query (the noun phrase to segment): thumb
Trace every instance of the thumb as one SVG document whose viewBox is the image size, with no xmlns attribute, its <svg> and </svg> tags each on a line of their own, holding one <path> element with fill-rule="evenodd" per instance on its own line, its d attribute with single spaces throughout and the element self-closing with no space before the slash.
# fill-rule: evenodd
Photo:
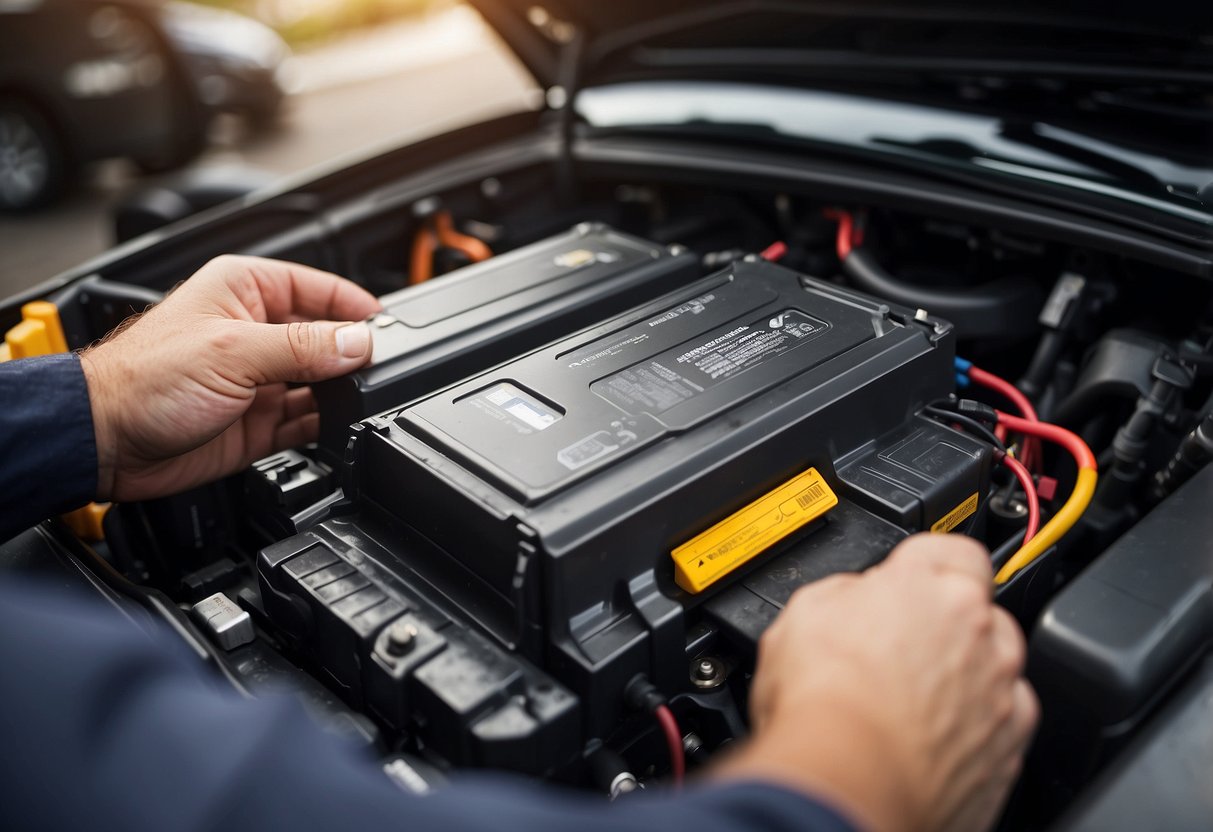
<svg viewBox="0 0 1213 832">
<path fill-rule="evenodd" d="M 364 322 L 305 321 L 285 324 L 249 324 L 242 340 L 247 351 L 242 357 L 249 374 L 257 384 L 284 382 L 314 382 L 342 375 L 361 367 L 369 361 L 372 349 L 371 328 Z"/>
</svg>

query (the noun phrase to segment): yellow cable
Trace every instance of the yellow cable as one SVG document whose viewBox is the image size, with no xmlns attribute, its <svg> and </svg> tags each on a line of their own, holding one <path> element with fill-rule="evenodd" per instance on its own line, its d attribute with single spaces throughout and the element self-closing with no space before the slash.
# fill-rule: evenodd
<svg viewBox="0 0 1213 832">
<path fill-rule="evenodd" d="M 1074 526 L 1087 507 L 1094 493 L 1098 477 L 1095 469 L 1083 467 L 1078 470 L 1074 488 L 1069 497 L 1063 505 L 1038 534 L 1020 548 L 997 573 L 994 580 L 997 585 L 1005 584 L 1018 572 L 1030 564 L 1046 551 Z"/>
</svg>

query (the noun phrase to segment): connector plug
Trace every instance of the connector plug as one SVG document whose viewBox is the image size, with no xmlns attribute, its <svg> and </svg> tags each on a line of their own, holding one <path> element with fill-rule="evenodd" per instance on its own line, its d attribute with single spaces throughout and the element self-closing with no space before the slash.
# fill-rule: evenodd
<svg viewBox="0 0 1213 832">
<path fill-rule="evenodd" d="M 997 411 L 992 407 L 983 403 L 967 399 L 961 399 L 956 402 L 955 411 L 958 413 L 978 420 L 990 424 L 997 424 L 998 420 Z"/>
<path fill-rule="evenodd" d="M 638 674 L 629 681 L 624 690 L 624 702 L 630 710 L 654 713 L 658 708 L 666 703 L 666 698 L 644 674 Z"/>
</svg>

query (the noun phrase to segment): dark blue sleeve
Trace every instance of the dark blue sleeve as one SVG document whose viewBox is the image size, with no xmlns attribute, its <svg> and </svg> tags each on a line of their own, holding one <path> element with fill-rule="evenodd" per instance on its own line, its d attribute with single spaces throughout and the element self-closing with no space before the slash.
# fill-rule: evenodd
<svg viewBox="0 0 1213 832">
<path fill-rule="evenodd" d="M 0 363 L 0 542 L 46 517 L 84 505 L 96 492 L 97 460 L 93 422 L 86 384 L 79 357 L 72 353 Z"/>
<path fill-rule="evenodd" d="M 92 609 L 11 579 L 0 588 L 0 815 L 11 829 L 216 830 L 407 830 L 411 832 L 567 832 L 668 832 L 677 828 L 705 832 L 845 832 L 854 828 L 830 808 L 791 791 L 765 784 L 704 784 L 677 794 L 631 795 L 613 804 L 520 780 L 486 777 L 460 782 L 419 798 L 396 787 L 364 752 L 318 729 L 292 700 L 242 699 L 222 688 L 168 636 L 149 636 L 111 610 Z"/>
</svg>

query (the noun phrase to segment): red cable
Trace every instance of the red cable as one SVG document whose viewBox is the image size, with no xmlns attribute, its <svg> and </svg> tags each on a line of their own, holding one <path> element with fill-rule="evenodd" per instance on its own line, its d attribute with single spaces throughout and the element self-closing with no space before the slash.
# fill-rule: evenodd
<svg viewBox="0 0 1213 832">
<path fill-rule="evenodd" d="M 853 214 L 847 210 L 828 208 L 822 210 L 822 215 L 827 219 L 839 221 L 836 240 L 836 251 L 838 259 L 842 261 L 852 252 L 853 248 L 862 244 L 863 234 L 863 228 L 861 224 L 856 222 Z"/>
<path fill-rule="evenodd" d="M 1038 493 L 1030 472 L 1020 461 L 1009 455 L 1003 455 L 999 461 L 1015 475 L 1024 491 L 1027 501 L 1028 517 L 1023 540 L 1023 544 L 1033 538 L 1038 531 L 1040 519 L 1040 513 Z"/>
<path fill-rule="evenodd" d="M 783 258 L 787 253 L 788 249 L 786 244 L 782 241 L 777 241 L 771 244 L 760 253 L 760 257 L 765 260 L 776 262 Z"/>
<path fill-rule="evenodd" d="M 841 262 L 848 257 L 853 247 L 853 233 L 854 223 L 852 214 L 848 211 L 841 210 L 837 212 L 838 220 L 838 225 L 836 241 L 836 249 L 838 258 Z"/>
<path fill-rule="evenodd" d="M 679 787 L 683 782 L 685 771 L 685 757 L 680 729 L 674 716 L 666 704 L 655 707 L 654 714 L 664 735 L 668 748 L 674 781 Z"/>
<path fill-rule="evenodd" d="M 1034 422 L 1039 421 L 1038 417 L 1031 402 L 1019 389 L 1009 382 L 976 366 L 971 366 L 968 372 L 969 378 L 975 383 L 999 393 L 1012 402 L 1025 418 Z"/>
<path fill-rule="evenodd" d="M 1034 422 L 996 410 L 998 423 L 1013 432 L 1037 437 L 1061 445 L 1072 455 L 1080 468 L 1097 469 L 1096 460 L 1091 450 L 1082 439 L 1070 431 L 1055 425 L 1038 421 Z"/>
<path fill-rule="evenodd" d="M 968 371 L 968 376 L 973 383 L 998 393 L 1011 402 L 1028 421 L 1035 422 L 1039 421 L 1033 406 L 1028 398 L 1013 384 L 1000 377 L 972 365 Z M 1032 467 L 1039 452 L 1039 444 L 1029 439 L 1024 442 L 1022 454 L 1022 461 L 1025 466 Z M 1000 425 L 995 432 L 999 439 L 1006 440 L 1006 430 Z"/>
</svg>

